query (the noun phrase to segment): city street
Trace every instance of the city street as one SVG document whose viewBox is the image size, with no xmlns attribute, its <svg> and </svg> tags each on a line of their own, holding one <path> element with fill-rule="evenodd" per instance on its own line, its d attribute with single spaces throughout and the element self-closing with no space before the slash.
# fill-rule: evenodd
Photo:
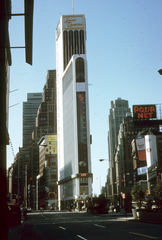
<svg viewBox="0 0 162 240">
<path fill-rule="evenodd" d="M 65 240 L 80 239 L 86 240 L 111 239 L 115 240 L 124 239 L 128 239 L 135 240 L 139 239 L 143 240 L 148 239 L 162 239 L 161 225 L 141 222 L 135 221 L 131 221 L 132 217 L 127 219 L 120 215 L 113 214 L 99 215 L 93 215 L 85 213 L 75 212 L 43 212 L 45 213 L 37 212 L 28 214 L 28 219 L 22 223 L 23 225 L 22 238 L 20 239 L 27 240 L 37 239 L 41 240 L 46 239 L 50 240 L 55 239 L 61 239 Z"/>
</svg>

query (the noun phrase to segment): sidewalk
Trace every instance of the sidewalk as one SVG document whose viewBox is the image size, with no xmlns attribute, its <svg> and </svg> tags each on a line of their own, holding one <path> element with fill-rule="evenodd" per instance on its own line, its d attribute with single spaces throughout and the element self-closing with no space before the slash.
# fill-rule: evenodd
<svg viewBox="0 0 162 240">
<path fill-rule="evenodd" d="M 162 225 L 162 222 L 158 221 L 144 220 L 138 219 L 134 219 L 134 218 L 132 213 L 128 213 L 126 218 L 126 215 L 118 213 L 114 213 L 110 212 L 108 214 L 113 217 L 117 220 L 122 221 L 127 221 L 142 222 L 155 224 L 159 224 Z"/>
</svg>

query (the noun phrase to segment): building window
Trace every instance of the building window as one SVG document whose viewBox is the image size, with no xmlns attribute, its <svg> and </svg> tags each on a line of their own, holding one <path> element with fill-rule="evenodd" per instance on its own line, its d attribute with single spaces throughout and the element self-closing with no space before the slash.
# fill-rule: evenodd
<svg viewBox="0 0 162 240">
<path fill-rule="evenodd" d="M 76 61 L 76 82 L 85 82 L 85 78 L 84 63 L 84 59 L 82 58 L 77 58 Z"/>
<path fill-rule="evenodd" d="M 84 32 L 82 29 L 80 32 L 80 54 L 85 54 L 85 50 L 84 41 Z"/>
</svg>

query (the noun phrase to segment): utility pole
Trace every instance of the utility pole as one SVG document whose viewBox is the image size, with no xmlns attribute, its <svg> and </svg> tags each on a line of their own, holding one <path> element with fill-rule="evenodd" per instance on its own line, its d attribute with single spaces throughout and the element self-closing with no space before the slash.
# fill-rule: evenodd
<svg viewBox="0 0 162 240">
<path fill-rule="evenodd" d="M 25 207 L 27 207 L 27 163 L 25 166 L 25 184 L 24 193 Z"/>
</svg>

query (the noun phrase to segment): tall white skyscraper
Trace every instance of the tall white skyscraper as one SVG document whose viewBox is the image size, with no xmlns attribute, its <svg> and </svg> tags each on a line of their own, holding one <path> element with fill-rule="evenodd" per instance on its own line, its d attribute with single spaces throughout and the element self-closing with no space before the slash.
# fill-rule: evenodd
<svg viewBox="0 0 162 240">
<path fill-rule="evenodd" d="M 59 202 L 61 209 L 70 204 L 80 196 L 85 197 L 92 194 L 92 181 L 91 164 L 90 141 L 89 112 L 88 87 L 86 50 L 86 40 L 85 17 L 84 15 L 67 15 L 61 17 L 56 30 L 56 63 L 57 85 L 57 122 L 58 166 Z"/>
</svg>

